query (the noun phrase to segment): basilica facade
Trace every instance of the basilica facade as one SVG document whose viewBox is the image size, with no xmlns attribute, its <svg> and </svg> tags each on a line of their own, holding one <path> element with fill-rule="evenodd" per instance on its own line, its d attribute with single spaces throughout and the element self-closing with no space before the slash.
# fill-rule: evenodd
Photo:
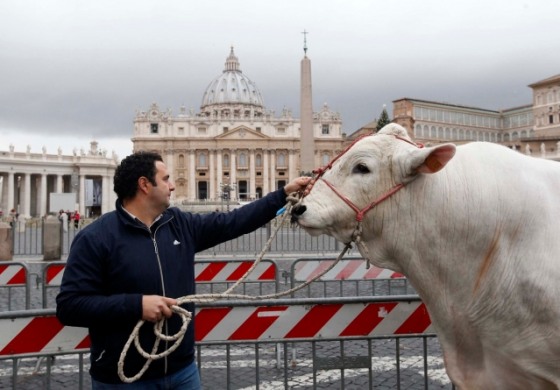
<svg viewBox="0 0 560 390">
<path fill-rule="evenodd" d="M 302 151 L 312 150 L 314 167 L 324 165 L 342 150 L 346 138 L 342 131 L 342 121 L 340 115 L 325 104 L 319 111 L 312 113 L 312 149 L 302 146 L 302 121 L 292 115 L 291 110 L 285 109 L 278 115 L 265 107 L 263 97 L 256 84 L 241 71 L 239 61 L 232 47 L 222 73 L 213 79 L 202 94 L 202 103 L 198 112 L 187 111 L 183 106 L 176 115 L 169 111 L 163 111 L 155 102 L 145 110 L 137 112 L 134 120 L 133 147 L 135 151 L 142 150 L 154 151 L 161 154 L 175 183 L 174 203 L 178 204 L 206 200 L 214 201 L 225 198 L 238 201 L 251 201 L 281 187 L 306 171 L 301 167 Z M 302 93 L 301 99 L 310 102 L 311 95 Z M 303 73 L 302 84 L 309 83 L 305 78 L 311 76 Z"/>
</svg>

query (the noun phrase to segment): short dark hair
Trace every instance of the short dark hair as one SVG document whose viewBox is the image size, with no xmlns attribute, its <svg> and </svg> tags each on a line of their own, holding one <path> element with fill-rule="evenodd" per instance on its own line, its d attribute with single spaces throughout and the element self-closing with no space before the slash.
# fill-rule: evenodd
<svg viewBox="0 0 560 390">
<path fill-rule="evenodd" d="M 114 180 L 114 191 L 120 200 L 134 198 L 138 189 L 138 178 L 145 177 L 154 185 L 156 185 L 155 177 L 157 170 L 155 164 L 156 160 L 163 162 L 161 155 L 154 152 L 140 151 L 132 154 L 123 159 L 115 171 Z"/>
</svg>

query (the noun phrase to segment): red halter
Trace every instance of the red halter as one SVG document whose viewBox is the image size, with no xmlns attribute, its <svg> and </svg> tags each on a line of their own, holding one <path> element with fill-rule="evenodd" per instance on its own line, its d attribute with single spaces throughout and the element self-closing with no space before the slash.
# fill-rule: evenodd
<svg viewBox="0 0 560 390">
<path fill-rule="evenodd" d="M 383 201 L 387 199 L 405 186 L 405 184 L 398 184 L 393 187 L 361 209 L 354 204 L 349 198 L 344 195 L 331 183 L 322 177 L 325 172 L 329 169 L 331 169 L 333 164 L 352 147 L 353 147 L 355 143 L 364 138 L 369 136 L 373 136 L 376 134 L 365 134 L 367 135 L 360 136 L 324 167 L 316 169 L 312 172 L 316 175 L 311 186 L 307 189 L 310 192 L 315 182 L 320 179 L 338 196 L 356 213 L 356 221 L 361 222 L 367 212 Z M 423 144 L 418 144 L 397 135 L 393 135 L 398 139 L 406 142 L 419 148 L 423 148 Z"/>
</svg>

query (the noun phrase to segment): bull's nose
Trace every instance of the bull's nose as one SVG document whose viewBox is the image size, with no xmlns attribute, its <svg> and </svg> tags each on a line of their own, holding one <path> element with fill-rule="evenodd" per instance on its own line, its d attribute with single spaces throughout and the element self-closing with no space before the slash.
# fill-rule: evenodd
<svg viewBox="0 0 560 390">
<path fill-rule="evenodd" d="M 301 216 L 306 210 L 306 206 L 300 204 L 295 206 L 292 209 L 292 215 L 298 217 L 296 216 Z"/>
</svg>

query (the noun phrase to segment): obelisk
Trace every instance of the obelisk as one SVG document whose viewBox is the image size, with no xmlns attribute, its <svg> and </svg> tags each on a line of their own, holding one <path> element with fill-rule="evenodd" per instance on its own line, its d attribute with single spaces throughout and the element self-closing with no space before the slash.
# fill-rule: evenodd
<svg viewBox="0 0 560 390">
<path fill-rule="evenodd" d="M 303 174 L 307 174 L 311 175 L 311 173 L 315 167 L 315 154 L 314 145 L 313 122 L 312 88 L 311 73 L 311 63 L 307 55 L 307 49 L 306 36 L 308 32 L 304 30 L 304 57 L 301 62 L 301 72 L 300 119 L 300 168 Z"/>
</svg>

